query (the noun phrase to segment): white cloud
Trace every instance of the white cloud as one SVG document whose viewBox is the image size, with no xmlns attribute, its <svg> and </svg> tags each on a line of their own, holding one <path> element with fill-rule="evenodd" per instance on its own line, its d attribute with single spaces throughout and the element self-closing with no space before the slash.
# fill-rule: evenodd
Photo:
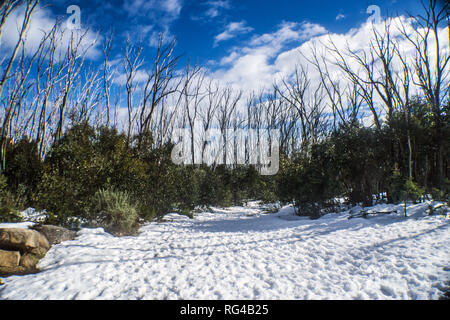
<svg viewBox="0 0 450 320">
<path fill-rule="evenodd" d="M 345 15 L 341 13 L 340 13 L 336 16 L 335 20 L 336 18 L 336 21 L 338 21 L 342 20 L 346 18 L 346 15 Z"/>
<path fill-rule="evenodd" d="M 125 1 L 123 7 L 127 13 L 131 16 L 138 15 L 150 15 L 153 17 L 157 15 L 162 12 L 166 14 L 173 19 L 178 18 L 182 8 L 182 4 L 181 0 L 133 0 L 129 1 Z"/>
<path fill-rule="evenodd" d="M 231 63 L 240 56 L 238 52 L 234 51 L 229 55 L 227 56 L 222 58 L 219 63 L 221 65 L 226 65 Z"/>
<path fill-rule="evenodd" d="M 246 25 L 246 21 L 241 21 L 239 22 L 232 22 L 230 23 L 226 26 L 224 31 L 216 36 L 215 35 L 214 42 L 214 46 L 217 46 L 219 42 L 225 41 L 233 38 L 241 34 L 249 33 L 254 29 Z"/>
<path fill-rule="evenodd" d="M 358 51 L 368 51 L 370 42 L 374 38 L 371 21 L 342 34 L 334 33 L 325 34 L 326 30 L 321 26 L 308 23 L 299 24 L 295 23 L 284 23 L 275 32 L 253 37 L 247 46 L 240 48 L 236 48 L 227 56 L 221 59 L 219 63 L 221 67 L 213 73 L 212 77 L 218 79 L 223 83 L 232 85 L 235 89 L 242 89 L 247 92 L 264 89 L 269 90 L 275 81 L 291 76 L 297 65 L 302 65 L 306 67 L 312 84 L 317 84 L 320 80 L 318 71 L 305 60 L 304 56 L 311 57 L 311 47 L 316 46 L 318 55 L 324 54 L 326 59 L 332 61 L 332 55 L 325 49 L 332 41 L 341 52 L 345 52 L 346 48 Z M 413 27 L 409 19 L 401 16 L 392 20 L 391 27 L 391 38 L 399 42 L 400 49 L 405 57 L 412 63 L 414 59 L 414 49 L 408 41 L 404 39 L 396 26 L 403 24 L 408 32 L 413 32 Z M 335 80 L 339 81 L 342 88 L 348 84 L 346 77 L 339 68 L 329 63 L 329 72 Z M 439 32 L 440 45 L 443 55 L 448 54 L 449 50 L 448 33 L 448 28 L 441 28 Z M 394 74 L 399 80 L 402 75 L 399 62 L 394 60 L 394 69 L 399 72 Z M 354 70 L 358 71 L 359 65 L 350 59 L 349 63 Z M 378 32 L 383 33 L 384 29 L 382 23 L 374 26 Z M 293 48 L 287 49 L 285 45 L 294 42 L 301 43 Z M 420 89 L 416 86 L 412 86 L 411 93 L 418 94 Z M 430 36 L 429 50 L 434 49 L 434 40 Z M 431 64 L 436 64 L 434 54 L 430 50 Z M 375 62 L 375 70 L 380 70 L 379 62 Z M 380 98 L 376 97 L 375 101 L 381 103 Z"/>
<path fill-rule="evenodd" d="M 277 31 L 273 33 L 269 33 L 259 36 L 254 37 L 251 42 L 251 45 L 255 46 L 266 45 L 268 44 L 277 46 L 278 47 L 288 42 L 297 41 L 304 41 L 316 36 L 326 33 L 327 31 L 324 27 L 320 25 L 307 22 L 302 23 L 290 22 L 283 22 L 280 27 Z"/>
<path fill-rule="evenodd" d="M 146 82 L 148 78 L 148 72 L 144 70 L 137 70 L 134 75 L 133 79 L 133 83 L 136 85 L 142 84 Z M 125 72 L 119 72 L 116 69 L 116 73 L 114 78 L 113 79 L 113 83 L 119 85 L 125 85 L 127 81 L 127 76 Z"/>
<path fill-rule="evenodd" d="M 157 46 L 159 33 L 164 33 L 164 39 L 167 40 L 173 37 L 172 33 L 170 30 L 172 23 L 179 18 L 183 5 L 183 0 L 132 0 L 130 1 L 125 1 L 123 7 L 130 17 L 145 17 L 149 24 L 145 25 L 140 25 L 140 36 L 149 39 L 147 43 L 151 46 Z M 136 32 L 133 28 L 131 32 Z M 128 29 L 125 34 L 129 34 Z M 141 32 L 142 29 L 145 32 Z"/>
<path fill-rule="evenodd" d="M 210 18 L 214 18 L 220 15 L 221 11 L 225 9 L 230 9 L 231 7 L 229 0 L 220 0 L 216 1 L 209 1 L 205 3 L 208 7 L 207 11 L 205 12 L 205 16 L 209 17 Z"/>
<path fill-rule="evenodd" d="M 319 25 L 306 22 L 305 23 L 283 22 L 275 32 L 252 37 L 248 46 L 241 48 L 236 48 L 227 56 L 220 60 L 221 69 L 215 71 L 212 76 L 227 84 L 230 84 L 246 91 L 257 91 L 263 88 L 268 89 L 273 84 L 274 78 L 278 76 L 280 72 L 277 65 L 270 61 L 276 59 L 278 55 L 282 53 L 285 45 L 294 42 L 300 43 L 320 34 L 326 33 L 326 29 Z"/>
<path fill-rule="evenodd" d="M 45 34 L 49 33 L 56 23 L 56 19 L 50 10 L 39 6 L 33 13 L 30 20 L 30 24 L 25 36 L 25 50 L 26 54 L 31 55 L 38 49 L 39 45 Z M 62 50 L 66 49 L 73 36 L 76 43 L 82 35 L 84 39 L 81 39 L 80 48 L 82 52 L 86 51 L 86 57 L 89 59 L 95 59 L 102 53 L 98 45 L 99 36 L 90 30 L 84 29 L 82 24 L 81 29 L 72 31 L 67 29 L 66 20 L 63 20 L 56 36 L 60 39 L 58 47 Z M 23 6 L 12 12 L 6 21 L 4 29 L 9 31 L 3 33 L 2 38 L 2 48 L 12 48 L 16 45 L 19 38 L 20 31 L 26 9 Z"/>
</svg>

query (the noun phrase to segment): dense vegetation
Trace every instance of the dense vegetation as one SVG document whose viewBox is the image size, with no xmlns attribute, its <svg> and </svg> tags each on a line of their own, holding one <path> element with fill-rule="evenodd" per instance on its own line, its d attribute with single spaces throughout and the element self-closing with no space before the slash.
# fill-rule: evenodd
<svg viewBox="0 0 450 320">
<path fill-rule="evenodd" d="M 142 48 L 128 40 L 123 51 L 124 86 L 112 85 L 113 74 L 108 60 L 112 45 L 112 36 L 104 44 L 104 65 L 85 65 L 83 46 L 75 39 L 62 60 L 55 63 L 55 49 L 58 45 L 59 25 L 54 25 L 32 57 L 19 50 L 23 35 L 14 51 L 3 59 L 9 65 L 1 76 L 0 97 L 4 107 L 0 120 L 0 222 L 20 219 L 17 211 L 29 207 L 46 211 L 48 223 L 75 227 L 82 223 L 102 226 L 117 234 L 132 234 L 142 221 L 162 218 L 166 214 L 173 211 L 192 216 L 194 211 L 211 206 L 227 206 L 255 199 L 267 202 L 293 203 L 299 214 L 317 218 L 326 210 L 334 210 L 338 198 L 353 204 L 371 205 L 375 201 L 417 201 L 427 197 L 447 201 L 449 188 L 450 128 L 448 89 L 449 56 L 436 57 L 439 63 L 430 65 L 431 53 L 441 52 L 440 46 L 428 51 L 432 37 L 445 22 L 445 10 L 432 0 L 425 9 L 428 20 L 418 17 L 413 24 L 428 32 L 425 38 L 403 31 L 403 40 L 411 42 L 415 49 L 413 61 L 408 63 L 397 42 L 390 38 L 389 19 L 385 23 L 383 33 L 374 27 L 374 40 L 370 44 L 371 55 L 340 51 L 331 43 L 322 61 L 314 47 L 311 56 L 303 58 L 320 74 L 320 81 L 313 84 L 306 68 L 294 69 L 289 77 L 274 85 L 273 93 L 253 94 L 240 92 L 207 79 L 207 72 L 198 66 L 187 66 L 182 77 L 177 67 L 179 57 L 174 56 L 175 41 L 167 43 L 161 36 L 155 60 L 146 64 L 139 56 Z M 192 130 L 200 123 L 204 130 L 219 128 L 224 137 L 227 130 L 250 130 L 267 131 L 280 130 L 280 170 L 276 176 L 259 175 L 261 164 L 251 164 L 227 165 L 218 160 L 210 165 L 174 164 L 171 158 L 173 133 L 176 127 Z M 8 0 L 0 8 L 0 17 L 4 18 L 24 2 L 28 5 L 25 15 L 31 16 L 39 0 Z M 337 67 L 348 82 L 345 88 L 327 73 L 330 66 Z M 117 117 L 120 102 L 125 105 L 127 124 L 120 126 Z M 147 73 L 149 78 L 141 85 L 133 82 L 138 72 Z M 372 126 L 363 125 L 363 108 L 373 117 Z M 413 84 L 418 86 L 420 94 L 411 94 Z M 359 69 L 350 69 L 351 64 L 358 64 Z M 121 100 L 118 92 L 123 92 L 125 99 Z M 191 146 L 197 143 L 192 135 Z"/>
<path fill-rule="evenodd" d="M 426 195 L 442 200 L 448 199 L 449 182 L 448 175 L 442 185 L 435 166 L 437 154 L 433 154 L 435 136 L 426 133 L 433 131 L 432 123 L 424 122 L 424 104 L 416 107 L 420 111 L 414 118 L 413 140 L 415 152 L 413 179 L 408 178 L 408 162 L 402 150 L 402 141 L 406 137 L 394 119 L 386 123 L 381 130 L 359 126 L 341 127 L 316 144 L 310 146 L 307 151 L 297 153 L 291 157 L 281 155 L 280 172 L 274 176 L 261 176 L 254 166 L 241 166 L 234 168 L 223 165 L 213 167 L 194 165 L 175 166 L 170 158 L 171 144 L 155 150 L 148 146 L 127 146 L 125 135 L 114 129 L 102 127 L 95 128 L 86 123 L 71 127 L 58 142 L 53 144 L 46 158 L 41 162 L 36 152 L 36 143 L 25 137 L 16 143 L 8 145 L 7 168 L 2 175 L 0 189 L 2 196 L 2 220 L 12 219 L 16 208 L 24 209 L 29 206 L 47 211 L 49 222 L 72 226 L 75 221 L 97 221 L 101 215 L 100 225 L 120 226 L 130 231 L 135 229 L 139 219 L 148 220 L 161 217 L 168 212 L 178 212 L 189 215 L 196 207 L 239 205 L 250 199 L 257 199 L 269 202 L 294 203 L 301 215 L 319 217 L 323 208 L 333 208 L 335 198 L 347 198 L 350 204 L 370 205 L 375 201 L 397 202 L 407 200 L 417 201 Z M 449 120 L 442 133 L 450 137 Z M 447 139 L 444 158 L 450 159 Z"/>
</svg>

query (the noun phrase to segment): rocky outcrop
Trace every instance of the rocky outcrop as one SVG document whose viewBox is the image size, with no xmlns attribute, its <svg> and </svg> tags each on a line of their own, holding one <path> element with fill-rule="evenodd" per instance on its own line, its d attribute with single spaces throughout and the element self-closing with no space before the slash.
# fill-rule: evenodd
<svg viewBox="0 0 450 320">
<path fill-rule="evenodd" d="M 10 251 L 0 250 L 0 267 L 17 267 L 19 264 L 21 256 L 20 257 L 20 252 L 16 251 Z"/>
<path fill-rule="evenodd" d="M 5 228 L 0 230 L 0 249 L 7 250 L 19 251 L 22 253 L 31 253 L 37 255 L 44 255 L 50 249 L 50 245 L 46 237 L 40 233 L 34 230 L 23 229 L 15 228 Z"/>
<path fill-rule="evenodd" d="M 29 270 L 36 269 L 38 269 L 36 267 L 38 263 L 43 257 L 44 256 L 40 256 L 33 254 L 29 253 L 25 253 L 21 256 L 19 265 Z"/>
<path fill-rule="evenodd" d="M 21 266 L 17 266 L 15 267 L 0 267 L 0 276 L 3 277 L 8 277 L 14 275 L 24 275 L 38 273 L 39 271 L 39 269 L 35 267 L 36 268 L 28 269 L 26 268 Z"/>
<path fill-rule="evenodd" d="M 51 225 L 41 225 L 39 226 L 33 227 L 33 229 L 44 235 L 47 239 L 50 244 L 51 245 L 58 244 L 64 241 L 73 240 L 74 240 L 76 236 L 76 232 L 74 231 L 69 230 L 65 228 Z"/>
<path fill-rule="evenodd" d="M 38 272 L 37 263 L 42 259 L 53 244 L 57 244 L 67 240 L 74 240 L 76 233 L 61 227 L 45 225 L 36 227 L 34 230 L 15 228 L 0 228 L 0 276 L 21 275 Z"/>
</svg>

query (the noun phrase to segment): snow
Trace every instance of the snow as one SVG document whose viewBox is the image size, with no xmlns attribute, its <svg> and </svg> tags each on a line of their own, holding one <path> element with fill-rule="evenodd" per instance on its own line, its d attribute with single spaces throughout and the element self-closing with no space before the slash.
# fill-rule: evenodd
<svg viewBox="0 0 450 320">
<path fill-rule="evenodd" d="M 0 223 L 0 228 L 16 228 L 27 229 L 31 227 L 37 223 L 42 222 L 44 221 L 46 216 L 44 212 L 42 212 L 38 211 L 33 208 L 28 208 L 20 213 L 21 217 L 24 222 L 10 223 Z"/>
<path fill-rule="evenodd" d="M 27 222 L 9 223 L 0 223 L 0 228 L 13 228 L 28 229 L 28 228 L 33 226 L 35 224 L 32 222 L 27 221 Z"/>
<path fill-rule="evenodd" d="M 408 218 L 403 217 L 403 205 L 378 205 L 369 209 L 373 211 L 399 210 L 397 214 L 349 219 L 349 211 L 337 214 L 329 214 L 317 220 L 294 216 L 292 207 L 285 207 L 275 214 L 266 214 L 256 202 L 246 207 L 236 207 L 200 213 L 193 219 L 175 214 L 167 215 L 164 223 L 151 223 L 141 227 L 139 236 L 116 238 L 100 229 L 81 229 L 75 241 L 68 241 L 52 247 L 39 265 L 43 272 L 25 276 L 13 276 L 3 280 L 6 284 L 0 287 L 0 299 L 269 299 L 438 299 L 448 287 L 450 276 L 450 238 L 448 214 L 427 216 L 428 203 L 408 205 Z"/>
<path fill-rule="evenodd" d="M 37 223 L 45 221 L 46 217 L 45 211 L 37 211 L 37 210 L 33 208 L 29 208 L 21 212 L 22 219 L 26 221 L 29 221 Z"/>
</svg>

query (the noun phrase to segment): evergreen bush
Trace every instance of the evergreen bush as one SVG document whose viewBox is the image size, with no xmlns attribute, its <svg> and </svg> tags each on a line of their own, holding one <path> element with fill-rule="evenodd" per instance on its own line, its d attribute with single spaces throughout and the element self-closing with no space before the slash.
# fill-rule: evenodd
<svg viewBox="0 0 450 320">
<path fill-rule="evenodd" d="M 138 212 L 135 206 L 131 203 L 129 195 L 127 192 L 111 190 L 112 189 L 101 189 L 96 192 L 92 200 L 91 211 L 89 215 L 90 219 L 97 225 L 103 227 L 106 231 L 118 236 L 136 234 L 138 227 Z"/>
</svg>

